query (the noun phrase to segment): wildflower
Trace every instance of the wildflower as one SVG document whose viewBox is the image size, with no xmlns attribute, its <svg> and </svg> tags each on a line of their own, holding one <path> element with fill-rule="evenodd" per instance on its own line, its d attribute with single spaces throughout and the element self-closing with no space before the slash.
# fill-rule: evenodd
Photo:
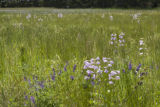
<svg viewBox="0 0 160 107">
<path fill-rule="evenodd" d="M 87 76 L 85 76 L 84 79 L 87 80 L 90 78 Z"/>
<path fill-rule="evenodd" d="M 74 80 L 74 76 L 70 76 L 71 80 Z"/>
<path fill-rule="evenodd" d="M 51 74 L 51 78 L 54 82 L 55 78 L 55 73 L 54 71 L 52 76 Z"/>
<path fill-rule="evenodd" d="M 26 17 L 26 19 L 30 19 L 31 18 L 31 14 L 28 14 Z"/>
<path fill-rule="evenodd" d="M 94 81 L 96 79 L 96 75 L 94 74 L 92 78 Z"/>
<path fill-rule="evenodd" d="M 74 73 L 76 69 L 76 64 L 74 64 L 73 71 Z"/>
<path fill-rule="evenodd" d="M 114 84 L 113 81 L 109 81 L 109 84 Z"/>
<path fill-rule="evenodd" d="M 101 73 L 104 72 L 100 69 L 98 69 L 97 73 Z"/>
<path fill-rule="evenodd" d="M 120 71 L 116 71 L 118 75 L 119 73 L 120 75 Z"/>
<path fill-rule="evenodd" d="M 131 69 L 132 71 L 132 65 L 130 60 L 128 67 L 130 71 Z"/>
<path fill-rule="evenodd" d="M 93 71 L 89 70 L 86 71 L 89 76 L 91 74 L 94 73 Z"/>
<path fill-rule="evenodd" d="M 60 70 L 61 71 L 57 74 L 60 75 L 61 75 L 62 71 Z"/>
<path fill-rule="evenodd" d="M 58 18 L 62 18 L 63 16 L 63 14 L 62 13 L 58 13 Z"/>
<path fill-rule="evenodd" d="M 118 76 L 116 76 L 115 79 L 118 80 L 121 78 Z"/>
<path fill-rule="evenodd" d="M 25 96 L 25 100 L 28 100 L 28 96 Z"/>
<path fill-rule="evenodd" d="M 110 72 L 106 69 L 103 71 L 106 73 Z"/>
<path fill-rule="evenodd" d="M 24 81 L 27 81 L 27 79 L 24 75 Z"/>
<path fill-rule="evenodd" d="M 38 83 L 43 90 L 44 86 L 43 81 L 42 81 Z"/>
<path fill-rule="evenodd" d="M 95 85 L 95 82 L 93 81 L 90 82 L 92 83 L 90 84 Z"/>
<path fill-rule="evenodd" d="M 136 70 L 136 71 L 140 71 L 139 70 L 141 66 L 141 64 L 139 64 Z"/>
<path fill-rule="evenodd" d="M 108 64 L 108 67 L 112 67 L 112 64 Z"/>
<path fill-rule="evenodd" d="M 114 71 L 111 71 L 109 75 L 112 76 L 116 75 L 118 73 Z"/>
<path fill-rule="evenodd" d="M 97 56 L 96 60 L 100 60 L 99 56 L 98 58 Z"/>
<path fill-rule="evenodd" d="M 112 61 L 110 61 L 110 64 L 114 64 L 114 62 Z"/>
<path fill-rule="evenodd" d="M 123 70 L 122 70 L 124 74 L 125 72 L 124 68 Z"/>
<path fill-rule="evenodd" d="M 30 97 L 30 98 L 33 104 L 35 104 L 35 100 L 33 96 Z"/>
<path fill-rule="evenodd" d="M 101 63 L 98 61 L 95 63 L 99 65 Z"/>
<path fill-rule="evenodd" d="M 113 16 L 110 16 L 110 20 L 113 21 Z"/>
<path fill-rule="evenodd" d="M 143 40 L 139 40 L 140 45 L 143 45 L 144 44 Z"/>
</svg>

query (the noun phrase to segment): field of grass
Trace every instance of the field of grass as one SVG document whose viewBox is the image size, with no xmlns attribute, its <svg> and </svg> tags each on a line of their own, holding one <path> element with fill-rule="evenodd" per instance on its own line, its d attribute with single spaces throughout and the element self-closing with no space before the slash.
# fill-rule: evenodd
<svg viewBox="0 0 160 107">
<path fill-rule="evenodd" d="M 26 9 L 14 12 L 6 9 L 1 9 L 0 12 L 0 107 L 160 107 L 160 24 L 160 12 L 155 10 L 129 10 L 85 9 L 68 10 L 48 9 L 42 8 L 40 9 Z"/>
</svg>

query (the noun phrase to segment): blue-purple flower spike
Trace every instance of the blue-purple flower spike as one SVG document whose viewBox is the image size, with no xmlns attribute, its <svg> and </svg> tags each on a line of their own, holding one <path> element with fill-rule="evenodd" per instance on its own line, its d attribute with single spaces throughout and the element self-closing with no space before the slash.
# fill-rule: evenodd
<svg viewBox="0 0 160 107">
<path fill-rule="evenodd" d="M 74 76 L 70 76 L 71 80 L 74 80 Z"/>
<path fill-rule="evenodd" d="M 33 96 L 30 97 L 30 98 L 33 104 L 35 104 L 35 100 Z"/>
<path fill-rule="evenodd" d="M 76 63 L 73 68 L 73 72 L 75 72 L 76 68 Z"/>
<path fill-rule="evenodd" d="M 141 64 L 139 64 L 136 70 L 136 71 L 140 71 L 139 70 L 141 66 Z"/>
<path fill-rule="evenodd" d="M 132 70 L 132 66 L 131 62 L 129 62 L 128 69 L 131 70 Z"/>
<path fill-rule="evenodd" d="M 66 65 L 64 67 L 64 71 L 67 71 L 68 62 L 66 62 Z"/>
</svg>

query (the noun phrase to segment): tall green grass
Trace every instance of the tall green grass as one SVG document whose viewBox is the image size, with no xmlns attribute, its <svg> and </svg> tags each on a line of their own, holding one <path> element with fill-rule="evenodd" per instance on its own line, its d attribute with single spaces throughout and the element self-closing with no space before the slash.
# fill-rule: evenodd
<svg viewBox="0 0 160 107">
<path fill-rule="evenodd" d="M 95 107 L 99 106 L 116 107 L 153 107 L 160 106 L 159 98 L 160 92 L 159 90 L 160 80 L 159 76 L 160 56 L 160 14 L 158 11 L 118 10 L 58 10 L 53 14 L 50 9 L 48 13 L 42 14 L 43 12 L 28 11 L 32 14 L 30 19 L 26 19 L 28 13 L 0 13 L 0 90 L 0 106 L 5 107 L 21 107 L 25 106 L 30 107 L 30 106 L 47 107 L 86 107 L 91 106 Z M 83 79 L 86 74 L 86 70 L 83 69 L 84 61 L 89 59 L 99 57 L 108 57 L 113 59 L 114 63 L 112 70 L 120 70 L 120 80 L 116 81 L 114 85 L 109 85 L 106 79 L 106 76 L 101 77 L 101 82 L 95 81 L 99 84 L 92 85 L 89 81 Z M 116 47 L 109 44 L 112 32 L 119 34 L 124 31 L 125 47 Z M 139 56 L 139 49 L 140 47 L 139 42 L 140 38 L 143 38 L 146 50 L 144 51 L 145 55 Z M 143 64 L 139 72 L 148 72 L 143 78 L 139 78 L 139 74 L 135 75 L 135 70 L 139 64 Z M 138 19 L 141 21 L 133 20 L 133 14 L 137 13 L 141 13 Z M 44 88 L 40 89 L 39 82 L 44 80 Z M 55 80 L 53 81 L 51 77 L 53 74 L 53 67 L 55 70 Z M 63 17 L 58 19 L 57 15 L 59 12 L 63 13 Z M 132 70 L 128 70 L 128 65 L 131 60 L 132 66 Z M 68 62 L 67 71 L 64 71 L 64 67 L 67 61 Z M 73 67 L 75 63 L 77 65 L 75 73 L 73 71 Z M 30 98 L 32 95 L 35 99 L 35 105 Z M 109 20 L 111 15 L 113 16 L 113 21 Z M 57 75 L 61 69 L 62 75 Z M 74 76 L 74 80 L 71 80 L 70 76 Z M 29 99 L 24 99 L 26 95 Z M 142 85 L 138 84 L 143 81 Z M 125 69 L 125 73 L 121 70 Z"/>
</svg>

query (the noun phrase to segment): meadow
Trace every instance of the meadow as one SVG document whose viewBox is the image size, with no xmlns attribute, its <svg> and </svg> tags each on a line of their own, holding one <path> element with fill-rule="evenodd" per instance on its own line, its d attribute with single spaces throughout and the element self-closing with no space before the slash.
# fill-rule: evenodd
<svg viewBox="0 0 160 107">
<path fill-rule="evenodd" d="M 45 8 L 31 9 L 18 9 L 15 11 L 11 9 L 1 9 L 0 12 L 0 107 L 160 107 L 160 25 L 160 12 L 156 10 L 138 10 L 104 9 L 71 9 L 65 10 Z"/>
</svg>

